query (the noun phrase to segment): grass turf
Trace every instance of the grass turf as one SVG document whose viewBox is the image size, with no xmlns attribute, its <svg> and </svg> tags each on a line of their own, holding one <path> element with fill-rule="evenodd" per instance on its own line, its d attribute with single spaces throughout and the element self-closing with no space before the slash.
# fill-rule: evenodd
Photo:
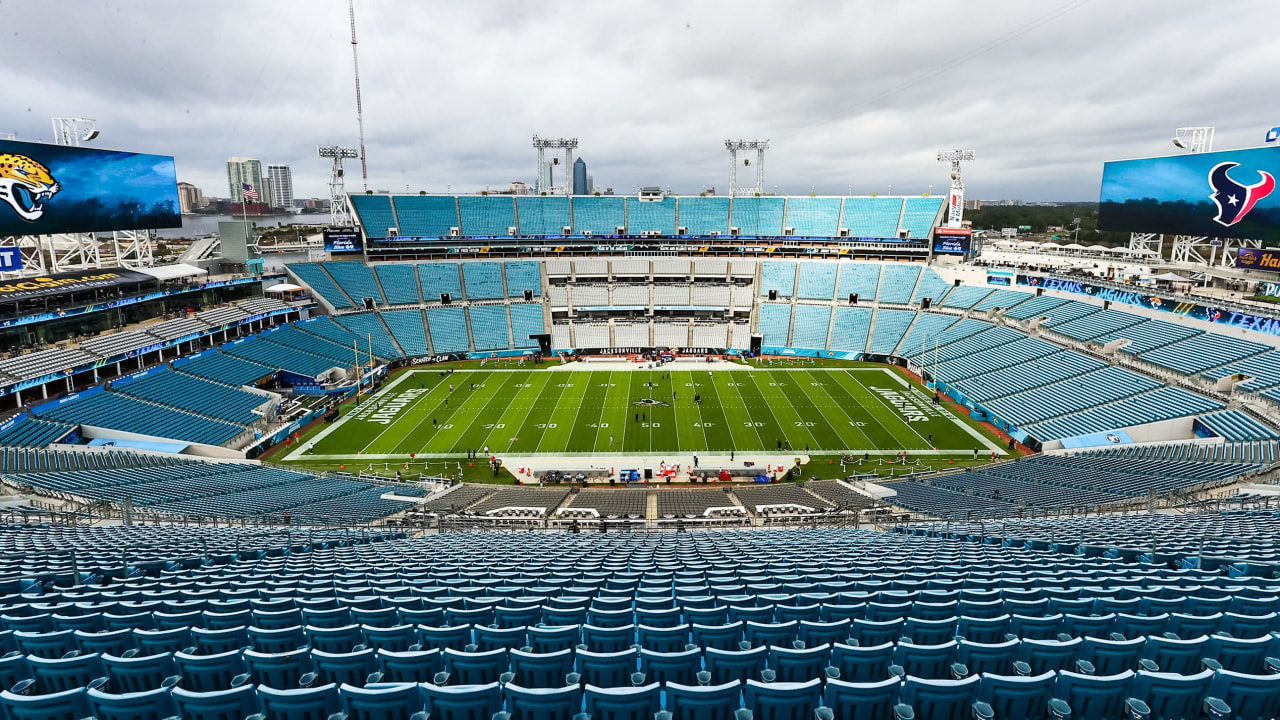
<svg viewBox="0 0 1280 720">
<path fill-rule="evenodd" d="M 415 371 L 399 377 L 374 401 L 348 410 L 340 425 L 315 441 L 313 461 L 345 457 L 456 457 L 487 446 L 495 454 L 589 455 L 611 453 L 773 452 L 781 441 L 793 451 L 817 454 L 931 450 L 962 455 L 981 445 L 965 428 L 977 426 L 933 404 L 929 395 L 891 368 L 800 368 L 725 371 L 680 370 L 548 372 L 544 370 L 481 370 L 442 374 L 436 369 Z M 635 405 L 648 397 L 657 404 Z"/>
</svg>

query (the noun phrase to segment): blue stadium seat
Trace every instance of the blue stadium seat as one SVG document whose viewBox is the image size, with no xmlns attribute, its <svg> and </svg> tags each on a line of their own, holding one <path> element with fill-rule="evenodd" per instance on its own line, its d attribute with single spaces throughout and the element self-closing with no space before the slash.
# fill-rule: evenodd
<svg viewBox="0 0 1280 720">
<path fill-rule="evenodd" d="M 377 627 L 365 624 L 360 626 L 361 636 L 365 647 L 377 650 L 388 650 L 398 652 L 404 652 L 418 649 L 418 633 L 416 627 L 412 625 L 398 625 L 390 627 Z"/>
<path fill-rule="evenodd" d="M 575 684 L 577 679 L 573 672 L 575 663 L 574 654 L 571 649 L 563 649 L 547 653 L 526 652 L 518 649 L 510 649 L 509 654 L 511 670 L 514 676 L 513 683 L 526 688 L 559 688 L 568 684 Z"/>
<path fill-rule="evenodd" d="M 356 687 L 344 684 L 338 688 L 343 712 L 349 720 L 427 720 L 423 710 L 425 701 L 419 685 L 414 683 L 384 683 L 368 687 Z"/>
<path fill-rule="evenodd" d="M 727 720 L 731 717 L 738 717 L 741 706 L 741 683 L 735 680 L 722 684 L 702 686 L 688 686 L 672 683 L 666 685 L 666 709 L 675 718 L 686 720 Z"/>
<path fill-rule="evenodd" d="M 1065 702 L 1071 710 L 1071 717 L 1083 720 L 1108 720 L 1125 717 L 1126 701 L 1130 698 L 1131 684 L 1135 675 L 1131 670 L 1115 674 L 1084 675 L 1068 671 L 1060 672 L 1053 688 L 1053 696 Z"/>
<path fill-rule="evenodd" d="M 172 689 L 171 695 L 181 717 L 185 720 L 229 720 L 233 718 L 246 718 L 262 711 L 254 686 L 249 683 L 232 688 L 210 691 L 196 691 L 180 686 Z"/>
<path fill-rule="evenodd" d="M 95 720 L 166 720 L 177 715 L 177 708 L 173 701 L 170 688 L 166 687 L 139 692 L 109 693 L 94 689 L 87 689 L 86 695 Z"/>
<path fill-rule="evenodd" d="M 318 627 L 310 625 L 304 627 L 309 646 L 313 649 L 334 653 L 350 652 L 364 642 L 360 626 L 355 624 L 333 627 Z M 350 620 L 350 613 L 344 609 L 341 619 Z"/>
<path fill-rule="evenodd" d="M 965 718 L 970 716 L 971 709 L 977 700 L 980 678 L 976 676 L 970 676 L 961 680 L 932 680 L 908 677 L 903 684 L 900 696 L 900 702 L 911 707 L 917 718 Z"/>
<path fill-rule="evenodd" d="M 109 681 L 108 687 L 111 691 L 119 693 L 138 693 L 176 685 L 180 679 L 177 667 L 174 663 L 172 653 L 163 653 L 155 655 L 122 657 L 102 654 L 102 662 Z"/>
<path fill-rule="evenodd" d="M 587 650 L 604 653 L 617 652 L 630 647 L 635 643 L 635 626 L 629 623 L 610 627 L 603 627 L 590 624 L 582 625 L 582 644 Z M 619 622 L 629 616 L 629 611 L 617 611 Z M 601 612 L 597 611 L 594 619 L 598 621 L 605 620 Z"/>
<path fill-rule="evenodd" d="M 173 658 L 182 680 L 179 686 L 191 691 L 201 693 L 219 692 L 247 684 L 250 678 L 240 650 L 236 649 L 216 654 L 190 654 L 183 652 L 174 653 Z"/>
<path fill-rule="evenodd" d="M 311 651 L 311 657 L 319 683 L 326 684 L 350 685 L 360 687 L 366 684 L 381 682 L 382 678 L 377 662 L 375 650 L 371 648 L 344 653 L 329 653 L 317 650 Z"/>
<path fill-rule="evenodd" d="M 461 650 L 472 643 L 473 630 L 470 624 L 437 627 L 425 626 L 419 626 L 418 631 L 421 647 L 426 648 Z"/>
<path fill-rule="evenodd" d="M 855 646 L 839 643 L 833 644 L 830 665 L 838 670 L 840 679 L 850 682 L 877 682 L 889 676 L 889 667 L 893 662 L 895 647 L 893 643 L 888 642 L 877 645 L 865 646 L 861 645 Z"/>
<path fill-rule="evenodd" d="M 501 710 L 502 704 L 501 690 L 498 682 L 483 685 L 443 686 L 427 683 L 419 686 L 426 705 L 426 711 L 432 720 L 488 720 Z"/>
<path fill-rule="evenodd" d="M 654 720 L 661 707 L 661 685 L 656 682 L 641 686 L 604 688 L 591 685 L 587 685 L 582 695 L 585 708 L 585 716 L 582 720 L 648 720 Z M 671 685 L 667 685 L 668 705 L 671 704 Z"/>
<path fill-rule="evenodd" d="M 506 703 L 507 712 L 512 720 L 572 720 L 579 712 L 582 706 L 582 688 L 576 684 L 553 688 L 526 688 L 509 681 L 503 688 L 503 693 Z"/>
<path fill-rule="evenodd" d="M 304 648 L 298 651 L 278 653 L 263 653 L 250 649 L 244 651 L 243 656 L 253 682 L 258 685 L 283 690 L 306 687 L 315 682 L 314 665 L 308 650 Z"/>
<path fill-rule="evenodd" d="M 988 673 L 999 675 L 1008 675 L 1014 672 L 1013 665 L 1017 658 L 1020 642 L 1017 638 L 1013 638 L 1002 642 L 994 643 L 971 642 L 965 639 L 958 639 L 955 656 L 956 662 L 965 666 L 970 674 L 977 675 Z"/>
<path fill-rule="evenodd" d="M 443 649 L 442 656 L 449 683 L 464 685 L 482 685 L 498 681 L 510 665 L 506 648 L 500 648 L 483 652 L 464 652 L 451 649 Z"/>
<path fill-rule="evenodd" d="M 195 644 L 188 627 L 182 627 L 173 629 L 161 630 L 134 629 L 133 633 L 137 642 L 140 655 L 153 655 L 167 653 L 173 653 L 193 648 Z"/>
<path fill-rule="evenodd" d="M 340 712 L 341 703 L 338 686 L 332 683 L 314 687 L 282 690 L 267 686 L 258 685 L 257 694 L 266 717 L 275 720 L 329 720 L 330 716 Z"/>
<path fill-rule="evenodd" d="M 828 679 L 825 684 L 824 697 L 824 705 L 831 710 L 834 720 L 895 720 L 894 708 L 898 703 L 900 693 L 901 681 L 894 676 L 877 682 L 849 682 L 837 679 Z"/>
<path fill-rule="evenodd" d="M 829 664 L 831 646 L 826 644 L 800 649 L 773 646 L 769 648 L 768 661 L 768 669 L 773 671 L 776 681 L 789 682 L 802 682 L 814 678 L 821 678 Z"/>
<path fill-rule="evenodd" d="M 692 649 L 668 653 L 651 651 L 643 648 L 639 651 L 640 671 L 650 681 L 664 683 L 669 681 L 692 686 L 696 681 L 696 675 L 702 667 L 702 650 L 696 647 Z"/>
<path fill-rule="evenodd" d="M 1140 669 L 1138 664 L 1146 642 L 1146 637 L 1129 640 L 1108 640 L 1092 637 L 1085 637 L 1081 646 L 1079 658 L 1088 661 L 1094 666 L 1096 674 L 1100 676 L 1111 676 L 1130 670 Z"/>
<path fill-rule="evenodd" d="M 1212 670 L 1204 670 L 1196 674 L 1186 674 L 1139 671 L 1132 680 L 1130 695 L 1149 709 L 1151 720 L 1201 717 L 1205 699 L 1208 695 L 1210 686 L 1215 676 Z"/>
<path fill-rule="evenodd" d="M 768 647 L 758 646 L 748 650 L 738 651 L 731 651 L 708 648 L 703 653 L 705 670 L 710 673 L 712 683 L 721 684 L 733 681 L 759 680 L 762 671 L 766 668 Z"/>
<path fill-rule="evenodd" d="M 0 691 L 0 705 L 7 720 L 80 720 L 91 716 L 92 712 L 85 688 L 79 687 L 56 693 L 30 695 L 16 694 L 8 690 Z"/>
<path fill-rule="evenodd" d="M 955 640 L 935 645 L 919 645 L 907 642 L 901 642 L 897 644 L 894 655 L 894 663 L 902 668 L 907 675 L 919 678 L 932 679 L 957 679 L 954 666 L 957 644 Z"/>
<path fill-rule="evenodd" d="M 548 653 L 566 649 L 573 650 L 581 640 L 581 627 L 577 625 L 568 625 L 566 626 L 530 626 L 528 630 L 529 642 L 531 650 L 536 653 Z"/>
<path fill-rule="evenodd" d="M 1231 718 L 1271 718 L 1280 717 L 1280 674 L 1257 675 L 1226 670 L 1217 670 L 1208 690 L 1208 695 L 1223 702 L 1230 710 Z M 1216 719 L 1211 703 L 1209 717 Z"/>
<path fill-rule="evenodd" d="M 1071 715 L 1070 708 L 1050 695 L 1057 675 L 1053 672 L 1046 672 L 1039 675 L 1029 677 L 1017 676 L 982 675 L 979 687 L 979 699 L 993 714 L 979 711 L 978 715 L 990 718 L 1016 718 L 1024 720 L 1040 720 L 1048 718 L 1063 720 Z"/>
<path fill-rule="evenodd" d="M 811 720 L 816 709 L 822 706 L 822 679 L 815 678 L 804 682 L 781 682 L 765 683 L 754 680 L 747 680 L 745 684 L 744 697 L 744 707 L 751 709 L 754 717 L 758 720 Z"/>
<path fill-rule="evenodd" d="M 443 671 L 443 663 L 440 651 L 434 648 L 429 650 L 419 650 L 399 652 L 381 649 L 376 651 L 375 656 L 384 681 L 393 683 L 412 682 L 424 683 L 433 681 L 437 673 Z"/>
<path fill-rule="evenodd" d="M 651 627 L 640 623 L 637 627 L 638 644 L 648 650 L 667 653 L 685 650 L 690 638 L 690 627 L 686 625 L 680 625 L 672 627 Z"/>
<path fill-rule="evenodd" d="M 99 688 L 105 685 L 108 679 L 100 657 L 96 654 L 75 654 L 60 658 L 44 658 L 37 656 L 28 656 L 27 661 L 32 678 L 15 684 L 12 689 L 17 694 L 53 694 L 82 687 Z"/>
</svg>

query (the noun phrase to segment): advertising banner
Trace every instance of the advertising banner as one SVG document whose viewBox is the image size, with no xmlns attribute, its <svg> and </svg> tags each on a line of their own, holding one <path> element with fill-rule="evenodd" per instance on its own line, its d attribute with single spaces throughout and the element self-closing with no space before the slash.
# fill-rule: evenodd
<svg viewBox="0 0 1280 720">
<path fill-rule="evenodd" d="M 1242 248 L 1237 251 L 1237 268 L 1264 270 L 1275 272 L 1280 272 L 1280 250 L 1268 249 Z"/>
<path fill-rule="evenodd" d="M 0 249 L 0 270 L 5 272 L 22 270 L 24 266 L 21 249 L 17 247 L 5 247 Z"/>
<path fill-rule="evenodd" d="M 1235 310 L 1189 302 L 1179 302 L 1146 293 L 1096 285 L 1081 281 L 1033 276 L 1020 275 L 1017 282 L 1021 285 L 1084 294 L 1103 300 L 1128 304 L 1181 315 L 1208 322 L 1222 324 L 1272 335 L 1280 336 L 1280 318 L 1241 312 Z"/>
<path fill-rule="evenodd" d="M 178 228 L 182 226 L 178 199 L 175 162 L 172 157 L 13 141 L 0 141 L 0 236 L 14 236 L 138 229 Z"/>
<path fill-rule="evenodd" d="M 325 228 L 323 232 L 325 251 L 332 254 L 359 253 L 363 250 L 363 237 L 357 228 Z"/>
<path fill-rule="evenodd" d="M 1280 154 L 1273 148 L 1249 149 L 1130 160 L 1104 163 L 1097 229 L 1108 231 L 1162 233 L 1180 235 L 1261 239 L 1265 241 L 1280 241 L 1280 194 L 1276 188 L 1276 177 L 1280 175 Z"/>
<path fill-rule="evenodd" d="M 0 283 L 0 303 L 32 299 L 48 296 L 65 295 L 84 291 L 108 289 L 124 286 L 156 282 L 156 277 L 123 268 L 112 269 L 92 269 L 81 271 L 58 273 L 14 280 Z"/>
<path fill-rule="evenodd" d="M 933 253 L 938 254 L 956 254 L 963 255 L 968 254 L 971 250 L 972 231 L 967 228 L 955 228 L 939 227 L 934 230 Z"/>
</svg>

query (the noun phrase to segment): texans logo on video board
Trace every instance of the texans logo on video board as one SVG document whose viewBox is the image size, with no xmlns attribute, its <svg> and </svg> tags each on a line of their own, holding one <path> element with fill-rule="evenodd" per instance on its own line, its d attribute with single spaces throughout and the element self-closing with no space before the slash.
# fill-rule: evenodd
<svg viewBox="0 0 1280 720">
<path fill-rule="evenodd" d="M 1243 220 L 1259 201 L 1268 196 L 1275 188 L 1275 179 L 1269 172 L 1258 171 L 1262 179 L 1251 185 L 1244 185 L 1230 178 L 1228 174 L 1231 169 L 1240 166 L 1235 162 L 1222 162 L 1213 167 L 1208 176 L 1209 185 L 1215 191 L 1209 196 L 1218 207 L 1218 213 L 1213 219 L 1221 225 L 1229 227 Z"/>
</svg>

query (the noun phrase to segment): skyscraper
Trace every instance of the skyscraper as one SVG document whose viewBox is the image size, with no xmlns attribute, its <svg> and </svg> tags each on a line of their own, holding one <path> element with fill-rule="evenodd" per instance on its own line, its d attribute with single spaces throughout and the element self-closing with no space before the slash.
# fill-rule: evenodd
<svg viewBox="0 0 1280 720">
<path fill-rule="evenodd" d="M 229 199 L 234 203 L 242 202 L 243 196 L 242 184 L 250 184 L 259 195 L 262 201 L 267 201 L 271 199 L 261 194 L 265 191 L 263 180 L 262 169 L 260 160 L 243 157 L 232 157 L 227 160 Z"/>
<path fill-rule="evenodd" d="M 181 213 L 192 213 L 204 206 L 204 201 L 201 189 L 189 183 L 183 182 L 177 184 L 179 196 Z"/>
<path fill-rule="evenodd" d="M 572 191 L 574 195 L 584 195 L 589 194 L 586 165 L 583 159 L 580 157 L 575 160 L 573 168 L 573 174 Z"/>
<path fill-rule="evenodd" d="M 290 166 L 281 164 L 272 164 L 267 166 L 267 174 L 270 181 L 271 195 L 269 199 L 273 207 L 289 208 L 293 206 L 294 196 Z"/>
</svg>

